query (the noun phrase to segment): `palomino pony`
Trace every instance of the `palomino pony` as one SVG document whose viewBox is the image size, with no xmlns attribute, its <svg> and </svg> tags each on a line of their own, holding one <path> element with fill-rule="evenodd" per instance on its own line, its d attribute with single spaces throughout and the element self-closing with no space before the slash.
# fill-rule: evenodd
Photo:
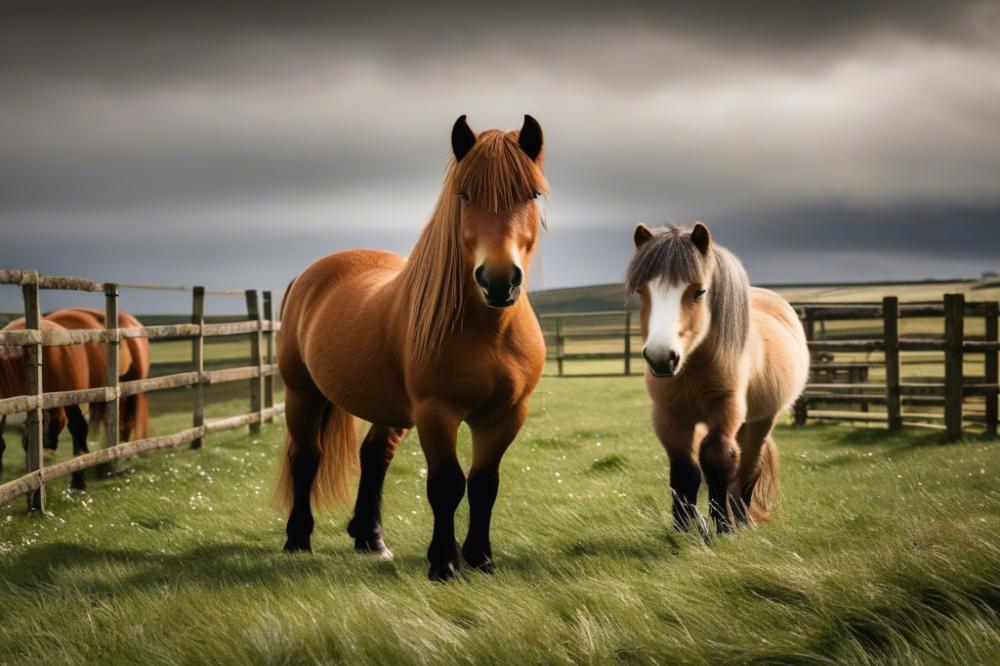
<svg viewBox="0 0 1000 666">
<path fill-rule="evenodd" d="M 498 487 L 500 460 L 526 418 L 528 399 L 540 377 L 545 357 L 544 338 L 521 287 L 543 225 L 536 199 L 548 188 L 542 172 L 542 131 L 536 120 L 526 115 L 520 132 L 485 131 L 476 137 L 462 115 L 451 131 L 454 159 L 449 165 L 435 210 L 408 259 L 378 250 L 350 250 L 329 255 L 314 263 L 289 286 L 283 308 L 279 365 L 286 388 L 287 441 L 276 499 L 289 513 L 285 551 L 308 551 L 314 524 L 310 500 L 319 506 L 348 496 L 347 476 L 358 461 L 354 417 L 373 423 L 360 448 L 360 482 L 353 517 L 347 529 L 359 551 L 392 557 L 384 543 L 380 518 L 381 494 L 385 473 L 404 434 L 415 424 L 428 467 L 427 496 L 435 519 L 428 556 L 432 581 L 453 578 L 460 564 L 453 516 L 466 491 L 466 479 L 456 454 L 457 429 L 463 420 L 470 425 L 474 444 L 467 484 L 470 507 L 469 530 L 461 551 L 466 563 L 489 574 L 493 569 L 489 527 Z"/>
<path fill-rule="evenodd" d="M 709 490 L 710 512 L 720 533 L 732 532 L 734 523 L 765 522 L 771 517 L 778 487 L 778 455 L 772 432 L 777 416 L 794 402 L 806 384 L 810 358 L 803 330 L 795 311 L 781 297 L 771 291 L 750 287 L 746 272 L 736 256 L 713 242 L 706 226 L 698 222 L 690 232 L 675 227 L 655 232 L 640 224 L 634 235 L 636 251 L 628 269 L 627 288 L 641 298 L 642 353 L 647 362 L 646 387 L 652 401 L 653 428 L 669 455 L 674 524 L 680 531 L 689 529 L 693 520 L 701 530 L 705 529 L 695 507 L 703 471 Z M 694 434 L 698 425 L 707 424 L 708 434 L 698 443 Z"/>
<path fill-rule="evenodd" d="M 120 442 L 148 437 L 150 432 L 147 397 L 140 393 L 122 398 L 119 428 Z M 149 376 L 150 366 L 149 341 L 145 338 L 130 338 L 122 339 L 119 354 L 119 381 L 143 380 Z M 90 308 L 68 308 L 55 311 L 44 318 L 71 330 L 84 330 L 103 329 L 105 325 L 105 312 Z M 102 343 L 92 343 L 84 345 L 87 351 L 89 370 L 89 388 L 106 386 L 106 345 Z M 94 428 L 102 425 L 107 403 L 90 403 L 90 422 Z M 128 313 L 119 311 L 119 327 L 125 328 L 142 327 L 141 322 Z"/>
<path fill-rule="evenodd" d="M 88 389 L 88 358 L 83 345 L 43 346 L 42 356 L 43 370 L 42 384 L 45 392 L 55 392 Z M 0 399 L 26 394 L 26 356 L 23 347 L 17 346 L 0 347 Z M 78 404 L 64 407 L 73 441 L 74 455 L 87 452 L 88 424 Z M 83 471 L 73 473 L 71 483 L 72 488 L 85 489 Z M 41 320 L 42 331 L 58 331 L 66 329 L 53 321 Z M 0 416 L 0 470 L 2 470 L 2 455 L 6 447 L 2 437 L 6 416 Z M 24 330 L 25 323 L 23 318 L 9 323 L 3 330 Z M 51 431 L 52 410 L 48 410 L 44 416 L 46 434 Z"/>
</svg>

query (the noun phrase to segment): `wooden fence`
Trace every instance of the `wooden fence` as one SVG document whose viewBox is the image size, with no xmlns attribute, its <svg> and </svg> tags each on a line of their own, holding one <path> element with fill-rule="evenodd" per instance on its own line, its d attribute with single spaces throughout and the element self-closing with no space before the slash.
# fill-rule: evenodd
<svg viewBox="0 0 1000 666">
<path fill-rule="evenodd" d="M 964 427 L 975 424 L 995 436 L 998 424 L 998 303 L 994 301 L 966 302 L 962 294 L 946 294 L 942 302 L 900 303 L 896 296 L 886 296 L 881 303 L 793 303 L 804 325 L 813 359 L 810 381 L 795 410 L 796 423 L 802 424 L 809 418 L 881 422 L 894 431 L 906 424 L 944 428 L 950 437 L 960 437 Z M 632 374 L 635 367 L 641 373 L 641 339 L 636 314 L 627 310 L 586 313 L 548 314 L 539 316 L 546 336 L 550 359 L 558 376 L 566 375 L 566 363 L 574 361 L 604 362 L 599 374 Z M 905 356 L 918 352 L 942 353 L 942 360 L 909 359 L 909 363 L 929 363 L 943 366 L 943 377 L 920 377 L 918 381 L 905 381 L 901 372 Z M 941 325 L 943 333 L 900 335 L 900 322 L 909 319 Z M 969 357 L 982 358 L 983 375 L 969 375 L 963 369 Z M 866 322 L 870 330 L 861 336 L 839 322 Z M 982 334 L 966 334 L 966 320 L 982 319 Z M 607 367 L 608 362 L 621 362 L 620 372 Z M 873 404 L 885 411 L 871 412 Z M 927 408 L 940 408 L 940 412 L 928 412 Z M 880 381 L 873 381 L 872 375 L 880 375 Z M 921 411 L 907 410 L 903 407 L 916 407 Z"/>
<path fill-rule="evenodd" d="M 25 346 L 27 394 L 0 399 L 0 415 L 25 412 L 26 474 L 0 486 L 0 504 L 26 494 L 30 510 L 44 510 L 46 483 L 81 470 L 104 465 L 148 451 L 173 448 L 188 442 L 197 449 L 206 434 L 249 425 L 251 433 L 259 432 L 260 424 L 283 412 L 284 404 L 274 404 L 274 386 L 272 375 L 276 372 L 274 335 L 281 325 L 274 317 L 272 292 L 263 292 L 263 311 L 258 290 L 234 291 L 207 290 L 203 287 L 172 287 L 102 283 L 73 277 L 45 276 L 33 271 L 0 271 L 0 284 L 21 286 L 24 301 L 25 331 L 0 331 L 0 346 Z M 186 386 L 193 387 L 192 427 L 176 433 L 119 443 L 119 401 L 130 395 Z M 106 402 L 105 441 L 102 449 L 45 467 L 43 460 L 42 410 L 94 402 Z M 42 347 L 102 342 L 107 348 L 106 387 L 60 392 L 44 392 L 42 385 Z M 191 339 L 193 371 L 119 383 L 118 370 L 120 340 L 137 337 L 159 340 Z M 191 291 L 192 309 L 191 323 L 125 328 L 118 328 L 119 288 Z M 85 330 L 41 331 L 40 291 L 45 290 L 104 292 L 107 329 Z M 208 421 L 204 416 L 204 386 L 239 381 L 250 381 L 250 412 Z M 251 335 L 250 366 L 209 371 L 204 369 L 204 346 L 206 337 Z M 247 321 L 205 324 L 204 310 L 205 296 L 245 296 Z"/>
</svg>

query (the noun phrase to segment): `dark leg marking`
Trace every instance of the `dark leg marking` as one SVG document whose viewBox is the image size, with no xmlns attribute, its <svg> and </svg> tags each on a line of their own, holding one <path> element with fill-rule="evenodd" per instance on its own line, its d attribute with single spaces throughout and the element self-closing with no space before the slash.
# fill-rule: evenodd
<svg viewBox="0 0 1000 666">
<path fill-rule="evenodd" d="M 68 418 L 68 428 L 72 436 L 73 446 L 73 455 L 76 456 L 89 452 L 87 439 L 89 431 L 88 425 L 78 404 L 65 407 L 66 414 Z M 78 490 L 86 490 L 86 484 L 83 470 L 72 473 L 71 482 L 71 487 Z"/>
<path fill-rule="evenodd" d="M 468 493 L 470 509 L 470 520 L 468 534 L 462 549 L 463 557 L 467 563 L 485 573 L 492 574 L 494 570 L 491 545 L 489 539 L 492 510 L 497 496 L 499 483 L 499 468 L 484 468 L 471 475 L 468 480 Z"/>
<path fill-rule="evenodd" d="M 701 483 L 701 472 L 689 454 L 682 453 L 670 456 L 670 486 L 673 499 L 673 509 L 674 527 L 679 531 L 688 531 L 692 526 L 700 523 L 696 507 L 698 491 Z"/>
<path fill-rule="evenodd" d="M 736 476 L 738 465 L 738 448 L 734 440 L 722 434 L 717 428 L 713 428 L 701 443 L 699 458 L 709 489 L 710 512 L 720 534 L 733 532 L 733 525 L 729 515 L 730 499 L 728 491 Z"/>
<path fill-rule="evenodd" d="M 434 526 L 432 539 L 427 556 L 430 563 L 429 578 L 436 581 L 442 581 L 454 578 L 459 567 L 458 549 L 455 535 L 454 514 L 465 493 L 465 476 L 457 461 L 449 461 L 429 473 L 427 484 L 427 493 L 434 515 Z"/>
<path fill-rule="evenodd" d="M 314 527 L 314 520 L 311 509 L 310 496 L 311 488 L 317 472 L 319 460 L 315 452 L 299 450 L 294 453 L 291 460 L 293 484 L 293 506 L 286 527 L 287 539 L 283 549 L 287 552 L 311 551 L 310 537 Z"/>
<path fill-rule="evenodd" d="M 57 410 L 45 410 L 43 417 L 45 424 L 45 437 L 44 448 L 53 451 L 57 450 L 58 444 L 58 440 L 62 425 L 56 414 Z"/>
<path fill-rule="evenodd" d="M 347 528 L 348 534 L 355 539 L 355 549 L 361 552 L 370 553 L 388 559 L 393 555 L 384 543 L 381 522 L 381 503 L 383 484 L 388 467 L 402 438 L 405 434 L 405 430 L 372 426 L 360 449 L 361 474 L 354 515 Z"/>
</svg>

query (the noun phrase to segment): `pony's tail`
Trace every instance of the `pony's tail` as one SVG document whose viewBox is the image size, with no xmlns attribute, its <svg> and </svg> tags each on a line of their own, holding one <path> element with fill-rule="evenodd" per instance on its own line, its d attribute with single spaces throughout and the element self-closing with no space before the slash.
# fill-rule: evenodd
<svg viewBox="0 0 1000 666">
<path fill-rule="evenodd" d="M 780 467 L 777 448 L 772 437 L 768 435 L 760 451 L 759 465 L 760 471 L 752 492 L 749 510 L 750 519 L 755 523 L 764 523 L 770 520 L 778 502 L 779 492 L 779 475 Z"/>
<path fill-rule="evenodd" d="M 131 429 L 130 430 L 130 440 L 138 440 L 147 438 L 151 435 L 151 431 L 147 395 L 144 393 L 139 393 L 132 396 L 133 400 L 132 409 L 133 409 Z"/>
<path fill-rule="evenodd" d="M 273 506 L 286 514 L 290 512 L 293 500 L 292 458 L 304 447 L 315 447 L 318 458 L 318 470 L 311 489 L 311 503 L 314 510 L 322 510 L 340 504 L 345 504 L 351 501 L 350 478 L 358 471 L 358 441 L 354 416 L 330 404 L 316 441 L 300 445 L 288 433 L 281 462 L 278 481 L 272 499 Z"/>
<path fill-rule="evenodd" d="M 89 437 L 96 438 L 103 430 L 105 423 L 105 416 L 107 403 L 101 402 L 90 403 L 89 410 Z"/>
</svg>

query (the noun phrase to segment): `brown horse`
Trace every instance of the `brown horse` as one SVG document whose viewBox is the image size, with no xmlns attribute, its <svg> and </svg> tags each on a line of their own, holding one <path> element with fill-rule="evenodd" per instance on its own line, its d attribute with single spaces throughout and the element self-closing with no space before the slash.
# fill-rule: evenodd
<svg viewBox="0 0 1000 666">
<path fill-rule="evenodd" d="M 468 479 L 470 522 L 462 553 L 467 563 L 487 573 L 493 569 L 489 532 L 492 509 L 498 490 L 500 460 L 526 418 L 528 398 L 540 378 L 545 356 L 544 339 L 522 286 L 543 225 L 536 199 L 548 188 L 542 172 L 542 131 L 536 120 L 526 115 L 520 132 L 486 131 L 476 136 L 461 116 L 451 131 L 454 159 L 448 167 L 436 208 L 408 259 L 378 250 L 350 250 L 329 255 L 313 264 L 290 285 L 283 306 L 279 367 L 286 387 L 287 441 L 276 499 L 289 513 L 285 551 L 309 550 L 313 523 L 310 500 L 320 506 L 334 499 L 348 499 L 347 475 L 358 463 L 354 417 L 373 423 L 360 448 L 360 483 L 349 531 L 357 550 L 391 558 L 384 543 L 380 519 L 381 491 L 388 466 L 405 432 L 415 424 L 428 467 L 427 494 L 434 516 L 434 530 L 428 553 L 431 580 L 451 579 L 460 565 L 453 516 L 466 490 L 466 479 L 455 452 L 460 422 L 469 423 L 474 442 Z"/>
<path fill-rule="evenodd" d="M 55 392 L 88 389 L 88 364 L 87 353 L 83 345 L 43 346 L 42 356 L 43 370 L 43 389 L 47 392 Z M 17 346 L 0 347 L 0 399 L 26 394 L 26 355 L 23 347 Z M 72 437 L 74 456 L 87 452 L 88 424 L 78 404 L 65 407 L 65 412 Z M 72 476 L 71 487 L 78 489 L 85 489 L 84 472 L 75 472 Z M 7 416 L 0 416 L 0 471 L 2 471 L 2 456 L 6 446 L 2 436 Z M 54 322 L 43 320 L 41 326 L 43 331 L 61 331 L 65 328 Z M 9 323 L 3 330 L 24 330 L 25 323 L 23 318 Z M 45 432 L 51 432 L 52 410 L 47 410 L 45 417 Z"/>
<path fill-rule="evenodd" d="M 124 338 L 120 346 L 118 375 L 121 382 L 144 379 L 149 376 L 150 366 L 149 344 L 147 338 Z M 145 395 L 140 393 L 122 398 L 119 426 L 120 441 L 143 439 L 149 435 L 148 401 Z M 92 330 L 105 328 L 105 312 L 90 308 L 69 308 L 53 312 L 44 318 L 71 330 Z M 86 344 L 89 367 L 89 388 L 106 386 L 106 346 L 102 343 Z M 91 403 L 90 408 L 90 423 L 96 428 L 102 425 L 107 403 Z M 141 322 L 127 312 L 119 312 L 119 326 L 123 328 L 142 327 Z"/>
<path fill-rule="evenodd" d="M 628 270 L 627 288 L 641 298 L 642 354 L 647 362 L 646 387 L 652 401 L 653 428 L 668 453 L 675 527 L 687 531 L 693 522 L 705 529 L 695 507 L 703 471 L 709 490 L 710 512 L 720 533 L 732 532 L 734 523 L 761 522 L 770 519 L 778 487 L 778 453 L 771 433 L 778 415 L 793 403 L 806 384 L 810 357 L 801 323 L 792 307 L 773 291 L 750 287 L 744 267 L 728 250 L 714 243 L 706 226 L 698 222 L 690 232 L 675 227 L 655 232 L 640 224 L 634 233 L 636 251 Z M 708 434 L 698 443 L 694 434 L 698 425 L 707 424 Z"/>
</svg>

